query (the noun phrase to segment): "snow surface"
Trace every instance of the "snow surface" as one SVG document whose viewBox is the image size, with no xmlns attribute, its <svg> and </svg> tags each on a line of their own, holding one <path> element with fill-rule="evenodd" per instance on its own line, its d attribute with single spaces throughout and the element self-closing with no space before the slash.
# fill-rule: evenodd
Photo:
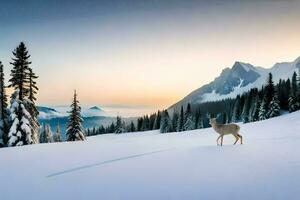
<svg viewBox="0 0 300 200">
<path fill-rule="evenodd" d="M 9 200 L 14 199 L 118 199 L 215 199 L 228 199 L 232 200 L 259 199 L 268 200 L 285 199 L 294 200 L 299 199 L 300 177 L 300 111 L 263 121 L 241 125 L 241 133 L 244 139 L 244 145 L 232 145 L 234 139 L 231 135 L 224 138 L 225 147 L 216 146 L 216 141 L 217 136 L 211 128 L 177 133 L 161 134 L 157 131 L 141 132 L 116 135 L 112 134 L 90 137 L 84 142 L 45 144 L 0 149 L 0 187 L 1 199 Z"/>
</svg>

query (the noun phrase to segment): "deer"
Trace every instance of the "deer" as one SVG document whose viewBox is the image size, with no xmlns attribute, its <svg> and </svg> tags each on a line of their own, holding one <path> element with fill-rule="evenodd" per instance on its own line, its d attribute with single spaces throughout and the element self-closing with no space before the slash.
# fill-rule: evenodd
<svg viewBox="0 0 300 200">
<path fill-rule="evenodd" d="M 216 118 L 210 118 L 210 120 L 209 122 L 212 127 L 219 135 L 219 136 L 216 141 L 218 146 L 219 144 L 219 140 L 221 137 L 221 147 L 223 144 L 223 136 L 226 135 L 232 134 L 235 137 L 236 141 L 234 142 L 234 146 L 240 139 L 241 144 L 243 144 L 243 140 L 241 135 L 239 134 L 240 126 L 236 124 L 219 124 L 217 123 Z"/>
</svg>

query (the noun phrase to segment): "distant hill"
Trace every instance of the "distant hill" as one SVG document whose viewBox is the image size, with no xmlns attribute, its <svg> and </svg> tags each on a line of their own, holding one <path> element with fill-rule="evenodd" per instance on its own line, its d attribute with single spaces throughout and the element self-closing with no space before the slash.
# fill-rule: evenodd
<svg viewBox="0 0 300 200">
<path fill-rule="evenodd" d="M 102 109 L 97 106 L 92 106 L 94 107 L 90 107 L 89 110 L 93 110 L 104 111 Z"/>
</svg>

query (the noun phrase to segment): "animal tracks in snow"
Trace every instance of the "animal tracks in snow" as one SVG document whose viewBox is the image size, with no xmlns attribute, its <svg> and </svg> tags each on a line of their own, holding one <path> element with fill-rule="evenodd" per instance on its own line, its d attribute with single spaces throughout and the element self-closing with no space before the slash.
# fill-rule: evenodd
<svg viewBox="0 0 300 200">
<path fill-rule="evenodd" d="M 176 148 L 171 148 L 169 149 L 165 149 L 156 151 L 148 152 L 145 153 L 132 155 L 118 158 L 114 159 L 112 159 L 100 162 L 87 165 L 76 167 L 65 170 L 60 171 L 50 174 L 45 177 L 50 178 L 57 176 L 63 175 L 69 173 L 71 173 L 77 171 L 86 169 L 103 165 L 124 160 L 126 160 L 134 158 L 146 156 L 148 155 L 160 153 L 172 150 Z"/>
</svg>

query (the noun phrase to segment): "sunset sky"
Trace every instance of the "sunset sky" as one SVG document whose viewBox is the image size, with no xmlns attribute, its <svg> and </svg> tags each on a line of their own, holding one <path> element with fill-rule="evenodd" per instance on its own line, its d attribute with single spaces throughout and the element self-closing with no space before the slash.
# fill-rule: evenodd
<svg viewBox="0 0 300 200">
<path fill-rule="evenodd" d="M 21 1 L 4 1 L 0 0 L 0 60 L 4 63 L 7 80 L 11 67 L 10 62 L 12 55 L 12 50 L 23 40 L 29 48 L 34 71 L 39 75 L 38 84 L 40 90 L 38 94 L 38 104 L 45 105 L 69 105 L 74 88 L 78 91 L 80 100 L 83 105 L 110 105 L 147 106 L 158 108 L 166 107 L 176 102 L 195 89 L 211 81 L 226 67 L 231 67 L 235 60 L 248 62 L 257 66 L 270 67 L 277 61 L 292 61 L 300 56 L 300 1 L 294 0 L 228 0 L 193 1 L 171 0 L 129 0 L 85 1 L 35 0 Z"/>
</svg>

